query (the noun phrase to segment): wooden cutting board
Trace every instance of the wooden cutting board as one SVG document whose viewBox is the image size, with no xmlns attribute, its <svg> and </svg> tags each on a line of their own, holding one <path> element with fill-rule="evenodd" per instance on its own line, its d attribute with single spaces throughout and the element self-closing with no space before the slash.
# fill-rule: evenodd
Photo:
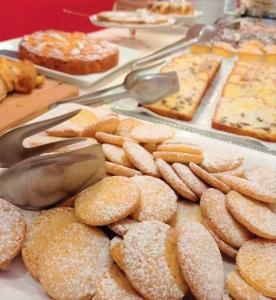
<svg viewBox="0 0 276 300">
<path fill-rule="evenodd" d="M 14 93 L 5 98 L 3 102 L 0 103 L 0 133 L 2 133 L 8 129 L 9 129 L 25 122 L 47 111 L 49 105 L 69 98 L 78 95 L 78 87 L 76 86 L 49 79 L 46 79 L 44 84 L 42 88 L 36 89 L 30 94 L 24 94 Z"/>
</svg>

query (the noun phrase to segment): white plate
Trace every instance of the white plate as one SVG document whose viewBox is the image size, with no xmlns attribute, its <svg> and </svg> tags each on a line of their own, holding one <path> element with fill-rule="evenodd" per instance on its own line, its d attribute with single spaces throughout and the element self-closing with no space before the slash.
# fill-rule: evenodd
<svg viewBox="0 0 276 300">
<path fill-rule="evenodd" d="M 12 263 L 9 270 L 4 272 L 0 272 L 0 291 L 1 299 L 8 300 L 44 300 L 49 299 L 38 283 L 33 279 L 31 277 L 24 266 L 20 256 Z M 245 159 L 244 165 L 246 168 L 261 165 L 265 167 L 276 168 L 275 161 L 275 157 L 270 155 L 238 146 L 216 140 L 211 139 L 204 136 L 198 135 L 188 132 L 176 130 L 176 135 L 182 137 L 186 138 L 187 141 L 200 146 L 204 149 L 216 149 L 229 148 L 236 152 L 239 152 L 244 155 Z M 48 112 L 36 119 L 37 120 L 43 120 L 80 108 L 90 109 L 90 108 L 75 104 L 63 104 L 53 110 Z M 234 268 L 233 260 L 224 258 L 224 265 L 226 274 Z M 28 219 L 30 219 L 32 215 L 37 214 L 28 212 Z"/>
<path fill-rule="evenodd" d="M 166 23 L 154 24 L 134 24 L 126 23 L 106 22 L 102 22 L 97 20 L 97 15 L 92 15 L 90 18 L 90 20 L 94 25 L 102 27 L 105 27 L 110 28 L 108 27 L 117 28 L 137 29 L 152 29 L 165 28 L 173 26 L 175 23 L 175 22 L 174 18 L 169 18 L 167 22 Z"/>
<path fill-rule="evenodd" d="M 84 87 L 90 87 L 95 84 L 109 76 L 118 71 L 129 64 L 134 60 L 140 57 L 143 53 L 140 51 L 118 45 L 119 53 L 119 64 L 115 67 L 105 72 L 85 75 L 72 75 L 37 65 L 39 72 L 50 78 L 52 78 L 75 84 Z M 13 50 L 17 51 L 21 38 L 10 40 L 1 42 L 0 43 L 0 49 Z"/>
</svg>

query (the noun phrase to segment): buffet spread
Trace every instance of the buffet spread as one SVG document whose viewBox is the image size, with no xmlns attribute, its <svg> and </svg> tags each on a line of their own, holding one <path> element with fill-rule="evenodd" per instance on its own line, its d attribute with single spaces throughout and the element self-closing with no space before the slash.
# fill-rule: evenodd
<svg viewBox="0 0 276 300">
<path fill-rule="evenodd" d="M 6 299 L 106 300 L 111 299 L 156 299 L 160 300 L 195 299 L 219 300 L 232 299 L 272 299 L 276 298 L 276 81 L 276 21 L 247 18 L 238 18 L 212 26 L 197 25 L 189 30 L 186 39 L 182 34 L 175 42 L 147 52 L 125 47 L 99 35 L 53 30 L 37 31 L 14 41 L 0 42 L 0 284 L 0 294 Z M 133 11 L 117 11 L 101 12 L 91 17 L 92 22 L 116 27 L 133 26 L 143 34 L 158 38 L 157 30 L 165 30 L 164 24 L 173 30 L 179 19 L 194 15 L 196 10 L 192 3 L 184 1 L 149 1 L 147 7 Z M 110 81 L 105 89 L 98 89 L 96 83 Z M 266 13 L 272 4 L 266 4 Z"/>
</svg>

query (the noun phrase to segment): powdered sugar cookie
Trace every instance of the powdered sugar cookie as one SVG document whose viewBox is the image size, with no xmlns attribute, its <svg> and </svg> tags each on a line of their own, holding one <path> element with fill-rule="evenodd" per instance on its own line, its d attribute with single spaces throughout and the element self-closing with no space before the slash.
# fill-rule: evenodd
<svg viewBox="0 0 276 300">
<path fill-rule="evenodd" d="M 157 149 L 158 151 L 173 152 L 189 153 L 192 154 L 202 155 L 202 150 L 197 146 L 189 144 L 173 144 L 166 143 L 159 145 Z"/>
<path fill-rule="evenodd" d="M 239 273 L 235 270 L 236 271 L 233 271 L 227 275 L 226 283 L 227 289 L 228 289 L 230 294 L 237 300 L 267 300 L 271 299 L 264 296 L 254 289 L 243 280 Z"/>
<path fill-rule="evenodd" d="M 24 241 L 25 235 L 25 229 L 26 225 L 22 214 L 20 210 L 8 202 L 0 198 L 0 270 L 6 270 L 13 259 L 20 251 Z"/>
<path fill-rule="evenodd" d="M 222 149 L 221 150 L 215 149 L 217 150 L 212 150 L 204 152 L 204 159 L 200 165 L 209 172 L 221 172 L 231 170 L 236 168 L 241 165 L 241 164 L 243 160 L 243 156 L 233 151 Z"/>
<path fill-rule="evenodd" d="M 124 260 L 125 272 L 133 287 L 145 298 L 154 300 L 181 299 L 185 294 L 187 290 L 176 258 L 175 239 L 173 232 L 169 226 L 163 223 L 155 221 L 145 221 L 130 229 L 124 237 L 123 244 Z"/>
<path fill-rule="evenodd" d="M 116 129 L 115 134 L 125 137 L 130 137 L 130 136 L 132 129 L 138 125 L 142 124 L 142 122 L 136 119 L 128 118 L 121 120 L 119 124 Z"/>
<path fill-rule="evenodd" d="M 123 236 L 131 227 L 136 225 L 138 223 L 137 221 L 130 218 L 126 218 L 114 223 L 108 225 L 108 226 L 112 231 L 121 236 Z"/>
<path fill-rule="evenodd" d="M 157 149 L 157 143 L 145 143 L 141 145 L 149 152 L 152 153 L 156 151 Z"/>
<path fill-rule="evenodd" d="M 232 170 L 221 172 L 211 173 L 216 176 L 217 175 L 229 175 L 233 176 L 242 177 L 244 176 L 244 168 L 242 166 L 238 166 L 238 167 Z"/>
<path fill-rule="evenodd" d="M 155 177 L 159 177 L 160 175 L 156 164 L 151 154 L 147 151 L 141 146 L 135 143 L 131 142 L 125 142 L 123 146 L 123 148 L 128 158 L 135 167 L 140 170 L 143 174 L 150 175 Z"/>
<path fill-rule="evenodd" d="M 207 222 L 203 219 L 202 219 L 201 223 L 208 231 L 212 236 L 216 242 L 220 251 L 224 253 L 225 254 L 230 257 L 235 258 L 238 252 L 238 250 L 231 246 L 226 243 L 218 237 L 210 227 Z"/>
<path fill-rule="evenodd" d="M 157 159 L 156 162 L 157 165 L 160 173 L 163 178 L 178 194 L 187 199 L 193 201 L 197 201 L 198 199 L 197 197 L 176 174 L 171 166 L 166 162 L 162 159 Z"/>
<path fill-rule="evenodd" d="M 75 211 L 76 215 L 83 223 L 96 226 L 107 225 L 123 219 L 134 211 L 137 207 L 138 203 L 140 200 L 140 193 L 138 187 L 129 178 L 118 176 L 114 176 L 112 177 L 107 177 L 86 189 L 76 196 L 75 205 Z"/>
<path fill-rule="evenodd" d="M 197 299 L 202 299 L 219 300 L 222 298 L 224 291 L 224 275 L 222 257 L 215 241 L 206 229 L 200 223 L 187 223 L 182 228 L 178 237 L 177 248 L 178 258 L 184 278 L 192 292 Z"/>
<path fill-rule="evenodd" d="M 188 166 L 178 163 L 174 163 L 172 166 L 175 171 L 179 177 L 198 197 L 201 197 L 202 193 L 207 189 L 207 187 L 204 182 L 200 180 L 197 176 L 195 176 Z"/>
<path fill-rule="evenodd" d="M 96 115 L 90 111 L 86 110 L 81 110 L 78 114 L 70 119 L 47 130 L 46 129 L 47 134 L 51 136 L 64 137 L 76 137 L 82 134 L 83 131 L 88 127 L 95 123 L 97 119 Z"/>
<path fill-rule="evenodd" d="M 63 207 L 61 208 L 57 208 L 51 209 L 47 211 L 42 212 L 39 216 L 35 218 L 31 224 L 27 229 L 26 235 L 26 239 L 22 249 L 22 258 L 25 265 L 32 277 L 38 280 L 37 269 L 37 263 L 38 257 L 50 239 L 65 228 L 69 224 L 77 222 L 73 209 L 68 207 Z"/>
<path fill-rule="evenodd" d="M 150 124 L 146 123 L 148 124 L 142 124 L 137 126 L 132 129 L 130 136 L 134 139 L 142 143 L 159 143 L 164 141 L 164 140 L 172 138 L 175 134 L 174 130 L 170 127 L 165 125 L 159 124 Z"/>
<path fill-rule="evenodd" d="M 128 281 L 121 271 L 117 267 L 114 263 L 99 279 L 96 285 L 96 294 L 97 300 L 116 300 L 120 299 L 127 300 L 142 300 L 142 298 L 137 294 Z"/>
<path fill-rule="evenodd" d="M 273 193 L 276 193 L 276 171 L 274 171 L 268 168 L 260 167 L 258 167 L 253 169 L 247 170 L 245 171 L 244 176 L 245 178 L 254 184 L 261 186 L 264 189 Z"/>
<path fill-rule="evenodd" d="M 111 261 L 109 253 L 109 240 L 99 229 L 91 227 L 78 223 L 74 223 L 68 225 L 65 229 L 54 236 L 52 236 L 38 257 L 38 273 L 41 285 L 50 297 L 54 299 L 62 300 L 91 299 L 95 292 L 95 288 L 97 280 L 110 265 Z"/>
<path fill-rule="evenodd" d="M 173 190 L 163 181 L 157 178 L 149 176 L 136 176 L 131 178 L 131 180 L 140 190 L 141 195 L 139 203 L 137 209 L 131 214 L 134 219 L 139 221 L 154 220 L 165 222 L 169 221 L 175 213 L 177 204 L 177 198 Z"/>
<path fill-rule="evenodd" d="M 240 194 L 235 191 L 230 191 L 227 195 L 227 199 L 226 201 L 227 207 L 236 220 L 243 225 L 250 231 L 258 236 L 269 239 L 276 239 L 276 214 L 269 208 L 267 204 L 254 200 Z"/>
<path fill-rule="evenodd" d="M 276 298 L 276 245 L 275 241 L 270 241 L 262 239 L 255 239 L 248 242 L 242 246 L 238 253 L 236 260 L 238 270 L 241 275 L 246 282 L 260 293 L 268 297 Z"/>
<path fill-rule="evenodd" d="M 131 168 L 125 167 L 121 165 L 110 162 L 107 162 L 105 163 L 106 167 L 106 172 L 109 174 L 120 176 L 131 177 L 139 175 L 143 175 L 142 174 L 141 172 Z"/>
<path fill-rule="evenodd" d="M 120 147 L 108 144 L 102 144 L 103 151 L 106 159 L 112 162 L 126 167 L 130 167 L 130 169 L 133 165 L 132 164 L 126 155 L 124 150 Z"/>
<path fill-rule="evenodd" d="M 162 142 L 162 144 L 187 144 L 187 142 L 186 138 L 180 137 L 174 136 L 176 137 L 174 137 L 170 139 L 168 139 Z M 188 145 L 196 146 L 197 145 L 191 144 L 189 143 Z"/>
<path fill-rule="evenodd" d="M 189 166 L 193 173 L 205 182 L 209 184 L 211 186 L 225 193 L 228 193 L 230 190 L 230 188 L 224 183 L 220 180 L 216 178 L 213 174 L 209 173 L 205 170 L 199 166 L 194 163 L 190 163 Z"/>
<path fill-rule="evenodd" d="M 274 193 L 258 185 L 256 185 L 245 179 L 238 177 L 227 175 L 220 175 L 218 178 L 230 187 L 230 188 L 235 190 L 244 195 L 254 199 L 257 200 L 268 203 L 276 203 L 276 193 Z"/>
<path fill-rule="evenodd" d="M 118 117 L 110 115 L 111 116 L 102 117 L 104 118 L 99 119 L 90 126 L 85 128 L 81 133 L 81 136 L 86 137 L 94 137 L 97 131 L 98 132 L 113 133 L 116 129 L 120 121 Z"/>
<path fill-rule="evenodd" d="M 226 196 L 221 192 L 215 189 L 208 189 L 203 193 L 201 198 L 200 207 L 201 213 L 203 217 L 207 222 L 210 227 L 218 237 L 228 244 L 235 248 L 239 248 L 247 241 L 253 237 L 251 233 L 247 229 L 237 222 L 227 209 L 226 204 Z"/>
<path fill-rule="evenodd" d="M 123 253 L 123 243 L 122 245 L 123 239 L 119 237 L 115 237 L 111 240 L 110 245 L 110 254 L 115 263 L 117 264 L 120 269 L 124 271 Z"/>
<path fill-rule="evenodd" d="M 203 156 L 199 155 L 186 153 L 176 152 L 169 152 L 161 151 L 152 152 L 155 159 L 161 158 L 168 162 L 173 163 L 179 162 L 180 163 L 191 163 L 189 162 L 199 163 L 203 160 Z"/>
<path fill-rule="evenodd" d="M 177 208 L 176 215 L 170 220 L 169 224 L 173 227 L 177 229 L 181 229 L 186 223 L 196 222 L 200 223 L 202 218 L 201 215 L 200 210 L 200 206 L 197 204 L 193 203 L 189 201 L 182 200 L 177 202 Z"/>
<path fill-rule="evenodd" d="M 111 144 L 113 145 L 122 146 L 125 141 L 131 141 L 131 139 L 130 138 L 126 138 L 118 135 L 109 134 L 104 132 L 96 132 L 95 137 L 96 138 L 98 142 L 103 143 Z"/>
</svg>

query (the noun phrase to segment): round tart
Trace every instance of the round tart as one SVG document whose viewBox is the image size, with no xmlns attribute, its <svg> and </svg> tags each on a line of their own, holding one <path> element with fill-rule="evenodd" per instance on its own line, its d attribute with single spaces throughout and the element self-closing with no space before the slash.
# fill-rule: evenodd
<svg viewBox="0 0 276 300">
<path fill-rule="evenodd" d="M 119 56 L 119 51 L 115 46 L 107 41 L 100 39 L 92 39 L 84 33 L 78 32 L 71 33 L 67 32 L 51 30 L 34 32 L 33 34 L 24 36 L 19 46 L 19 57 L 22 59 L 28 59 L 34 63 L 48 68 L 67 73 L 76 75 L 93 73 L 106 71 L 114 67 L 118 64 Z"/>
</svg>

